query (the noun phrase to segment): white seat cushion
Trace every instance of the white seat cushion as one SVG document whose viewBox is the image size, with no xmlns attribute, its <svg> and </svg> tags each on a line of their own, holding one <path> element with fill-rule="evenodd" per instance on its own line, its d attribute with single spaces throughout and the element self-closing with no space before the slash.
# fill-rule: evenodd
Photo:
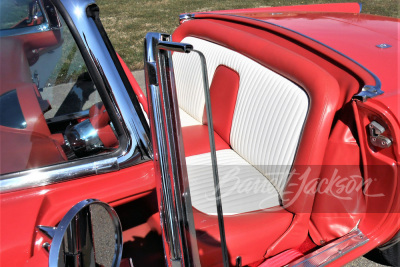
<svg viewBox="0 0 400 267">
<path fill-rule="evenodd" d="M 201 122 L 200 122 L 194 118 L 186 112 L 181 108 L 179 108 L 179 112 L 180 116 L 181 126 L 183 127 L 197 125 L 201 125 Z"/>
<path fill-rule="evenodd" d="M 265 176 L 231 149 L 217 151 L 218 168 L 223 211 L 224 215 L 231 215 L 279 206 L 279 196 L 277 191 Z M 186 157 L 191 197 L 193 207 L 207 214 L 213 215 L 217 214 L 216 207 L 216 202 L 210 153 L 198 155 Z"/>
</svg>

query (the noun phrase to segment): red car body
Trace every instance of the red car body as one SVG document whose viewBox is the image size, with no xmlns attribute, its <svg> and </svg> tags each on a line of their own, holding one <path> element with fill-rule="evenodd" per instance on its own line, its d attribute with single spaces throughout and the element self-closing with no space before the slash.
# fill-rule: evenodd
<svg viewBox="0 0 400 267">
<path fill-rule="evenodd" d="M 267 8 L 203 13 L 196 13 L 194 19 L 182 23 L 173 34 L 173 40 L 178 43 L 186 36 L 199 36 L 226 45 L 230 48 L 252 58 L 309 89 L 310 101 L 324 99 L 324 102 L 314 102 L 300 144 L 300 155 L 296 156 L 296 165 L 306 164 L 329 166 L 361 165 L 360 174 L 377 179 L 364 191 L 352 192 L 353 207 L 345 206 L 332 194 L 316 193 L 315 199 L 305 197 L 291 206 L 289 210 L 302 213 L 304 202 L 314 201 L 310 222 L 299 219 L 298 223 L 305 223 L 314 247 L 333 240 L 348 232 L 355 222 L 359 222 L 358 227 L 370 241 L 337 259 L 332 265 L 338 266 L 350 262 L 392 239 L 400 231 L 400 180 L 399 172 L 400 150 L 398 141 L 400 137 L 399 24 L 399 19 L 361 14 L 359 4 L 333 4 L 324 5 Z M 116 207 L 153 196 L 156 186 L 153 162 L 149 161 L 113 172 L 81 177 L 58 183 L 36 185 L 31 188 L 7 191 L 0 194 L 1 208 L 1 266 L 47 266 L 48 252 L 43 249 L 43 243 L 52 241 L 37 229 L 38 224 L 55 226 L 72 206 L 83 199 L 95 198 Z M 17 151 L 21 157 L 42 157 L 40 166 L 66 161 L 66 157 L 59 150 L 56 137 L 41 133 L 51 143 L 43 154 L 43 147 Z M 385 149 L 376 149 L 369 140 L 367 128 L 372 121 L 377 121 L 386 128 L 385 136 L 391 139 L 392 145 Z M 14 139 L 12 131 L 1 129 L 2 139 L 10 140 L 2 143 L 1 152 L 3 173 L 22 170 L 25 166 L 10 166 L 7 160 L 13 161 L 3 144 L 14 146 L 23 141 Z M 384 93 L 366 101 L 354 100 L 353 96 L 359 93 L 360 84 L 374 85 L 375 81 L 363 67 L 379 77 Z M 126 240 L 149 229 L 160 234 L 158 213 L 154 213 L 147 219 L 147 229 L 126 228 L 123 234 Z M 291 247 L 300 247 L 304 241 L 292 237 L 269 247 L 265 258 L 272 257 Z M 121 64 L 144 111 L 148 111 L 147 100 L 122 59 Z M 226 223 L 239 226 L 245 221 L 254 227 L 248 232 L 257 235 L 257 222 L 269 219 L 267 214 L 260 214 Z M 336 92 L 325 86 L 330 81 L 320 77 L 307 78 L 310 74 L 328 72 L 340 80 Z M 183 130 L 186 154 L 198 154 L 203 148 L 197 148 L 194 144 Z M 14 80 L 15 73 L 9 74 L 2 65 L 1 80 Z M 241 249 L 253 251 L 258 249 L 260 243 L 256 243 Z M 6 63 L 6 47 L 2 46 L 1 61 Z M 349 124 L 344 120 L 354 113 L 354 120 Z M 312 118 L 322 113 L 326 114 L 323 120 Z M 33 86 L 28 75 L 24 86 Z M 124 216 L 122 224 L 129 224 L 129 217 Z M 303 58 L 293 57 L 291 53 L 302 54 Z M 380 48 L 380 44 L 389 44 L 391 48 Z M 283 64 L 286 56 L 292 65 Z M 384 197 L 368 197 L 383 193 Z M 333 123 L 336 128 L 324 127 Z M 271 43 L 280 44 L 276 49 Z M 1 93 L 8 90 L 1 87 Z M 35 179 L 33 173 L 28 179 Z M 325 132 L 315 133 L 324 128 Z M 277 52 L 281 56 L 274 58 Z M 197 146 L 204 145 L 200 141 Z"/>
</svg>

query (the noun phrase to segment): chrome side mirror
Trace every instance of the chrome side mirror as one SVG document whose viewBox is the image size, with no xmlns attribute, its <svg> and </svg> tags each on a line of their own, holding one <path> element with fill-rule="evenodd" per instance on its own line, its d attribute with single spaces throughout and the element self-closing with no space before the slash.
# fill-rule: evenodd
<svg viewBox="0 0 400 267">
<path fill-rule="evenodd" d="M 88 199 L 80 202 L 70 209 L 60 222 L 57 227 L 38 226 L 39 230 L 52 239 L 52 244 L 46 244 L 48 250 L 50 246 L 49 255 L 49 266 L 60 266 L 58 267 L 71 266 L 81 267 L 90 266 L 109 266 L 116 267 L 120 264 L 122 253 L 122 228 L 118 216 L 112 207 L 105 203 L 94 199 Z"/>
</svg>

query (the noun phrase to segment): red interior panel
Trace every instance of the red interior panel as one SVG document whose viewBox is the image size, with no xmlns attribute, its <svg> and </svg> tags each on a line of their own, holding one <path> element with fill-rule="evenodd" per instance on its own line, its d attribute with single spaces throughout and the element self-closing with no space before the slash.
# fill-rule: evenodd
<svg viewBox="0 0 400 267">
<path fill-rule="evenodd" d="M 105 147 L 114 147 L 118 146 L 119 143 L 117 138 L 109 123 L 110 123 L 110 119 L 105 107 L 102 103 L 99 103 L 92 106 L 89 111 L 89 118 L 91 123 L 96 130 L 99 137 Z"/>
<path fill-rule="evenodd" d="M 304 190 L 305 183 L 309 189 L 316 185 L 319 177 L 327 143 L 336 111 L 350 95 L 351 89 L 354 93 L 359 90 L 359 85 L 352 76 L 325 59 L 319 57 L 304 47 L 297 46 L 281 36 L 277 36 L 267 31 L 232 22 L 213 20 L 200 20 L 188 21 L 182 24 L 173 34 L 173 41 L 180 41 L 187 36 L 192 36 L 207 40 L 229 48 L 246 56 L 296 83 L 306 91 L 310 99 L 311 104 L 293 167 L 297 174 L 307 174 L 307 176 L 292 175 L 287 183 L 291 186 L 285 192 L 282 198 L 286 209 L 301 216 L 297 216 L 292 225 L 286 232 L 281 232 L 280 237 L 268 250 L 266 256 L 269 257 L 300 244 L 306 239 L 309 225 L 309 218 L 312 208 L 315 194 L 310 190 Z M 342 93 L 340 89 L 341 85 L 348 92 Z M 259 232 L 264 228 L 258 226 Z M 266 227 L 266 231 L 274 231 Z M 269 226 L 269 220 L 264 226 Z M 270 42 L 271 37 L 274 41 Z"/>
<path fill-rule="evenodd" d="M 321 173 L 320 180 L 315 199 L 311 220 L 321 236 L 315 237 L 312 233 L 311 235 L 314 241 L 319 245 L 322 239 L 324 243 L 340 237 L 350 232 L 364 215 L 366 210 L 366 204 L 363 192 L 364 181 L 360 167 L 360 150 L 354 135 L 356 132 L 354 118 L 347 114 L 352 114 L 352 109 L 350 105 L 346 105 L 342 111 L 342 115 L 337 122 L 335 127 L 332 132 L 327 146 L 323 169 Z"/>
<path fill-rule="evenodd" d="M 224 216 L 224 221 L 228 254 L 231 266 L 235 266 L 236 257 L 241 256 L 243 265 L 246 265 L 258 261 L 263 258 L 266 250 L 281 234 L 287 230 L 291 223 L 294 215 L 280 208 L 275 207 L 273 212 L 260 211 L 228 216 Z M 201 263 L 204 266 L 221 266 L 221 254 L 219 230 L 217 216 L 207 215 L 194 209 L 194 218 Z M 259 227 L 264 225 L 269 227 Z"/>
<path fill-rule="evenodd" d="M 60 145 L 63 144 L 56 141 L 60 138 L 53 138 L 47 125 L 40 106 L 37 100 L 36 89 L 33 84 L 21 84 L 17 89 L 17 95 L 26 123 L 26 128 L 22 129 L 17 129 L 0 126 L 1 138 L 0 142 L 2 147 L 1 152 L 2 161 L 1 168 L 1 173 L 6 173 L 20 171 L 37 167 L 49 165 L 66 161 L 67 158 Z"/>
<path fill-rule="evenodd" d="M 65 155 L 61 148 L 50 136 L 35 132 L 31 132 L 23 130 L 0 126 L 0 130 L 1 158 L 2 164 L 0 164 L 0 173 L 4 174 L 12 172 L 21 171 L 27 169 L 54 164 L 60 162 L 64 162 L 66 159 Z"/>
<path fill-rule="evenodd" d="M 182 133 L 185 152 L 185 156 L 187 157 L 191 156 L 210 152 L 210 148 L 208 131 L 208 127 L 204 125 L 196 125 L 192 126 L 182 127 Z M 230 149 L 229 145 L 216 133 L 214 133 L 215 142 L 216 150 Z"/>
<path fill-rule="evenodd" d="M 240 77 L 238 73 L 225 65 L 221 65 L 216 68 L 215 72 L 210 88 L 210 92 L 211 104 L 213 120 L 214 131 L 219 134 L 226 143 L 230 144 L 230 134 L 232 123 L 236 102 L 239 86 Z M 206 110 L 204 110 L 203 117 L 203 124 L 207 124 L 207 117 Z"/>
<path fill-rule="evenodd" d="M 0 94 L 4 94 L 4 93 L 17 88 L 17 84 L 31 84 L 32 80 L 28 62 L 24 52 L 23 43 L 19 40 L 12 38 L 0 38 L 0 70 L 1 68 L 0 77 Z"/>
</svg>

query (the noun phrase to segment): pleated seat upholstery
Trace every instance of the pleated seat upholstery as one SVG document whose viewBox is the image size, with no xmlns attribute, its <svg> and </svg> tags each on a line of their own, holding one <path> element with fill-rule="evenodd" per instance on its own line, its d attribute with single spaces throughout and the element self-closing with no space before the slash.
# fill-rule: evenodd
<svg viewBox="0 0 400 267">
<path fill-rule="evenodd" d="M 209 82 L 213 81 L 216 69 L 220 66 L 225 66 L 239 74 L 239 86 L 233 115 L 228 123 L 224 122 L 230 129 L 229 140 L 225 140 L 231 149 L 226 149 L 217 151 L 223 208 L 225 214 L 239 214 L 278 206 L 292 166 L 309 107 L 309 100 L 305 91 L 296 84 L 243 55 L 217 44 L 194 37 L 185 37 L 182 42 L 192 44 L 196 50 L 202 51 L 206 57 Z M 199 59 L 196 54 L 182 54 L 174 53 L 173 58 L 179 106 L 186 114 L 181 113 L 182 125 L 190 125 L 186 122 L 188 115 L 195 122 L 203 123 L 204 107 L 203 89 Z M 214 193 L 210 154 L 205 153 L 187 157 L 187 164 L 191 194 L 194 207 L 207 214 L 216 214 Z M 185 150 L 190 148 L 185 143 Z"/>
<path fill-rule="evenodd" d="M 279 205 L 279 197 L 276 189 L 265 176 L 231 149 L 227 149 L 217 151 L 218 167 L 222 200 L 223 202 L 223 211 L 225 215 L 231 215 L 236 214 L 273 207 Z M 210 153 L 203 153 L 205 154 L 187 157 L 187 161 L 192 205 L 202 212 L 208 214 L 217 215 L 213 178 L 211 164 L 210 166 L 211 158 Z"/>
</svg>

